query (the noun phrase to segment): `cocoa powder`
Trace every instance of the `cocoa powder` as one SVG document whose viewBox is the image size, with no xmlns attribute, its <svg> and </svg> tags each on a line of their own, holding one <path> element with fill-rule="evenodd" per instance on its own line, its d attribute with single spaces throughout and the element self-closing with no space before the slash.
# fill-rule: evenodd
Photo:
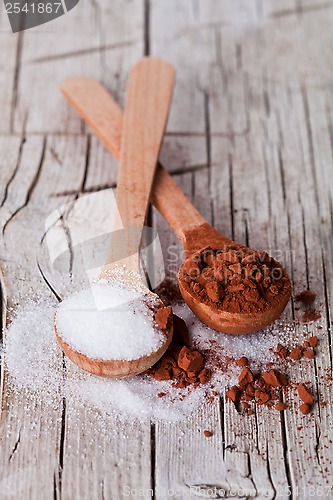
<svg viewBox="0 0 333 500">
<path fill-rule="evenodd" d="M 317 346 L 318 342 L 318 337 L 316 336 L 311 336 L 313 337 L 309 337 L 304 343 L 305 346 L 314 348 L 315 347 Z"/>
<path fill-rule="evenodd" d="M 295 300 L 301 302 L 305 305 L 310 305 L 314 303 L 316 296 L 317 295 L 313 292 L 309 290 L 305 290 L 300 293 L 296 295 Z"/>
<path fill-rule="evenodd" d="M 265 310 L 278 305 L 281 295 L 290 296 L 290 281 L 282 266 L 265 252 L 259 252 L 240 246 L 235 246 L 219 250 L 208 247 L 197 252 L 186 259 L 179 273 L 179 278 L 189 292 L 197 299 L 219 309 L 234 313 L 253 313 Z"/>
<path fill-rule="evenodd" d="M 208 438 L 213 436 L 213 433 L 212 432 L 208 430 L 204 430 L 204 436 Z"/>
<path fill-rule="evenodd" d="M 305 415 L 306 414 L 310 413 L 312 408 L 311 405 L 304 403 L 301 406 L 300 404 L 300 409 L 301 413 Z"/>
<path fill-rule="evenodd" d="M 316 321 L 321 318 L 321 312 L 312 308 L 316 298 L 316 294 L 310 290 L 304 290 L 295 296 L 295 301 L 301 302 L 305 309 L 306 309 L 303 313 L 302 317 L 302 321 L 305 323 Z"/>
<path fill-rule="evenodd" d="M 156 313 L 155 318 L 159 326 L 168 325 L 173 318 L 174 337 L 177 341 L 177 343 L 173 341 L 169 348 L 160 360 L 152 367 L 147 371 L 153 378 L 160 381 L 165 380 L 173 380 L 173 386 L 180 389 L 192 384 L 196 385 L 206 383 L 210 378 L 211 374 L 209 370 L 204 367 L 204 357 L 199 351 L 191 349 L 185 345 L 181 339 L 188 339 L 188 330 L 184 321 L 180 318 L 170 313 L 171 307 L 169 306 L 161 309 Z"/>
<path fill-rule="evenodd" d="M 321 318 L 321 314 L 319 311 L 315 310 L 304 311 L 302 318 L 302 321 L 305 323 L 312 322 L 316 321 Z"/>
<path fill-rule="evenodd" d="M 266 383 L 267 384 L 274 387 L 281 387 L 287 385 L 286 379 L 285 375 L 279 372 L 278 370 L 273 369 L 268 372 L 263 373 L 262 377 Z"/>
<path fill-rule="evenodd" d="M 247 358 L 244 356 L 243 356 L 237 361 L 237 365 L 240 366 L 245 367 L 243 366 L 248 366 L 249 362 Z"/>
<path fill-rule="evenodd" d="M 155 314 L 155 320 L 159 327 L 164 330 L 170 328 L 172 324 L 172 307 L 170 306 L 166 306 L 168 307 L 163 307 L 159 308 Z"/>
<path fill-rule="evenodd" d="M 290 357 L 295 360 L 299 360 L 302 356 L 303 352 L 303 350 L 301 346 L 296 346 L 296 347 L 292 349 L 290 353 Z"/>
<path fill-rule="evenodd" d="M 284 411 L 287 407 L 287 405 L 286 404 L 282 402 L 277 402 L 275 406 L 276 410 L 280 411 Z"/>
<path fill-rule="evenodd" d="M 226 393 L 226 397 L 235 403 L 238 403 L 239 399 L 240 399 L 241 393 L 240 389 L 236 386 L 232 386 Z"/>
<path fill-rule="evenodd" d="M 312 405 L 314 402 L 314 397 L 313 395 L 305 385 L 304 383 L 300 383 L 297 388 L 300 399 L 305 403 L 309 405 Z"/>
<path fill-rule="evenodd" d="M 238 359 L 225 358 L 223 362 L 218 357 L 218 349 L 215 354 L 214 340 L 211 341 L 211 347 L 203 352 L 190 348 L 190 335 L 185 321 L 173 314 L 174 337 L 172 344 L 160 361 L 147 372 L 154 378 L 158 380 L 171 380 L 173 388 L 182 388 L 190 386 L 191 390 L 202 384 L 210 383 L 207 389 L 214 396 L 219 394 L 215 389 L 213 379 L 211 381 L 211 371 L 204 367 L 206 360 L 213 371 L 228 371 L 229 366 L 240 366 L 238 384 L 231 387 L 225 393 L 226 399 L 234 403 L 240 412 L 241 408 L 248 415 L 253 414 L 254 406 L 263 405 L 269 408 L 273 408 L 277 411 L 283 411 L 287 409 L 286 404 L 282 401 L 284 392 L 295 387 L 295 381 L 287 379 L 286 375 L 280 369 L 291 360 L 296 361 L 300 360 L 302 356 L 310 358 L 315 356 L 315 349 L 318 344 L 318 337 L 314 335 L 304 340 L 303 344 L 297 344 L 290 347 L 278 343 L 275 349 L 271 349 L 277 357 L 277 362 L 266 363 L 266 371 L 260 372 L 257 367 L 255 373 L 251 370 L 249 361 L 246 356 L 242 356 Z M 303 383 L 296 385 L 302 402 L 299 408 L 302 414 L 307 414 L 313 409 L 314 397 Z M 161 325 L 166 326 L 172 317 L 170 309 L 165 308 L 160 312 L 161 318 L 157 317 Z M 160 392 L 157 397 L 164 397 L 166 393 Z"/>
</svg>

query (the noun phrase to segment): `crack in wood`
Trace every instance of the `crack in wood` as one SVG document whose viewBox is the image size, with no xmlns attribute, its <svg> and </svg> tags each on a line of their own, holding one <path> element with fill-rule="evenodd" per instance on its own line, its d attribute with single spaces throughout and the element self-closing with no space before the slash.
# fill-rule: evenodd
<svg viewBox="0 0 333 500">
<path fill-rule="evenodd" d="M 9 463 L 12 459 L 15 453 L 16 452 L 21 439 L 21 428 L 19 431 L 18 437 L 15 443 L 11 453 L 8 459 L 8 461 Z"/>
<path fill-rule="evenodd" d="M 143 32 L 144 38 L 144 55 L 149 57 L 150 53 L 150 0 L 144 0 L 143 7 L 144 5 L 144 28 Z"/>
<path fill-rule="evenodd" d="M 46 148 L 46 138 L 44 138 L 41 156 L 37 171 L 36 172 L 27 193 L 26 198 L 24 203 L 14 211 L 4 224 L 2 228 L 2 234 L 4 235 L 6 230 L 10 223 L 14 220 L 18 213 L 28 205 L 35 188 L 37 185 L 41 172 L 45 156 Z"/>
<path fill-rule="evenodd" d="M 323 472 L 323 468 L 321 464 L 320 456 L 319 455 L 319 451 L 320 441 L 321 431 L 319 427 L 316 422 L 315 427 L 315 435 L 316 441 L 314 449 L 315 449 L 315 453 L 317 462 L 321 472 Z M 320 404 L 318 404 L 318 409 L 320 409 Z M 319 398 L 318 401 L 319 403 Z"/>
<path fill-rule="evenodd" d="M 15 167 L 13 170 L 12 174 L 9 179 L 5 187 L 4 196 L 0 206 L 1 209 L 4 205 L 7 199 L 8 195 L 8 191 L 11 184 L 14 179 L 19 168 L 22 156 L 23 146 L 26 140 L 25 137 L 23 137 L 20 144 L 17 160 Z"/>
<path fill-rule="evenodd" d="M 225 460 L 225 429 L 224 431 L 225 424 L 225 420 L 224 403 L 223 396 L 219 396 L 219 422 L 222 436 L 221 447 L 222 445 L 223 460 Z"/>
<path fill-rule="evenodd" d="M 285 473 L 287 480 L 287 485 L 290 490 L 291 493 L 290 498 L 292 500 L 293 498 L 293 486 L 291 474 L 291 470 L 289 462 L 288 454 L 287 433 L 285 417 L 283 412 L 279 412 L 281 413 L 281 431 L 282 443 L 283 451 L 284 467 Z"/>
<path fill-rule="evenodd" d="M 214 217 L 214 201 L 212 195 L 212 187 L 211 182 L 212 184 L 211 165 L 212 161 L 211 160 L 211 130 L 210 121 L 209 100 L 209 96 L 207 92 L 204 92 L 204 117 L 205 121 L 206 145 L 207 167 L 208 167 L 207 173 L 208 177 L 208 185 L 210 200 L 210 209 L 211 223 L 214 227 L 215 222 Z"/>
<path fill-rule="evenodd" d="M 155 424 L 151 422 L 150 425 L 150 456 L 151 466 L 150 464 L 151 470 L 151 482 L 150 486 L 152 494 L 151 497 L 154 500 L 155 500 L 156 496 L 156 433 Z"/>
<path fill-rule="evenodd" d="M 49 151 L 51 155 L 58 164 L 60 166 L 62 166 L 62 162 L 57 153 L 53 147 L 51 147 L 50 146 Z"/>
<path fill-rule="evenodd" d="M 111 50 L 115 50 L 135 45 L 139 41 L 135 40 L 130 40 L 125 42 L 113 44 L 109 44 L 92 48 L 82 49 L 78 51 L 67 52 L 65 53 L 57 54 L 50 56 L 32 59 L 26 63 L 28 64 L 39 64 L 47 62 L 51 62 L 61 60 L 72 58 L 80 57 L 96 53 L 102 53 Z"/>
<path fill-rule="evenodd" d="M 228 160 L 229 182 L 229 201 L 230 207 L 231 229 L 231 236 L 234 241 L 235 235 L 235 226 L 234 209 L 235 211 L 234 204 L 234 189 L 233 182 L 234 184 L 233 177 L 233 161 L 232 156 L 229 152 L 228 156 Z"/>
<path fill-rule="evenodd" d="M 73 196 L 77 197 L 82 194 L 86 194 L 93 193 L 108 189 L 115 188 L 117 187 L 116 183 L 112 183 L 110 184 L 106 184 L 94 186 L 87 188 L 86 187 L 83 191 L 81 190 L 67 190 L 55 193 L 50 195 L 52 197 L 62 197 Z"/>
<path fill-rule="evenodd" d="M 266 440 L 266 454 L 265 459 L 267 475 L 268 478 L 271 486 L 273 490 L 273 500 L 276 496 L 277 492 L 274 485 L 272 477 L 270 460 L 268 443 Z"/>
<path fill-rule="evenodd" d="M 246 477 L 249 478 L 252 484 L 255 491 L 255 495 L 251 495 L 251 497 L 257 497 L 258 495 L 258 491 L 253 479 L 252 472 L 251 455 L 250 453 L 246 453 L 247 457 L 247 459 L 248 473 Z"/>
<path fill-rule="evenodd" d="M 329 304 L 328 285 L 327 280 L 326 265 L 324 255 L 322 249 L 322 256 L 323 278 L 324 287 L 325 309 L 327 321 L 328 330 L 327 328 L 328 337 L 329 351 L 330 358 L 330 362 L 331 370 L 333 367 L 333 356 L 332 349 L 333 343 L 332 345 L 331 324 L 331 312 Z"/>
<path fill-rule="evenodd" d="M 332 2 L 325 2 L 321 4 L 317 4 L 309 5 L 305 7 L 304 7 L 301 3 L 299 8 L 295 9 L 284 9 L 278 10 L 273 13 L 272 13 L 270 17 L 274 19 L 289 16 L 293 16 L 293 15 L 297 16 L 301 14 L 306 14 L 324 10 L 331 9 L 333 6 Z"/>
</svg>

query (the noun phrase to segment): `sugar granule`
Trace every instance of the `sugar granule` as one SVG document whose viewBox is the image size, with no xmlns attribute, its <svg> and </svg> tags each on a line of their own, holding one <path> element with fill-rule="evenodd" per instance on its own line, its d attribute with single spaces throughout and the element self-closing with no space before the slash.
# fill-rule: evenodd
<svg viewBox="0 0 333 500">
<path fill-rule="evenodd" d="M 73 294 L 61 302 L 56 312 L 56 329 L 61 338 L 75 350 L 93 359 L 112 360 L 135 360 L 156 351 L 163 343 L 165 336 L 154 320 L 154 308 L 158 307 L 159 301 L 152 295 L 121 284 L 115 281 L 107 282 L 96 283 L 89 288 Z"/>
</svg>

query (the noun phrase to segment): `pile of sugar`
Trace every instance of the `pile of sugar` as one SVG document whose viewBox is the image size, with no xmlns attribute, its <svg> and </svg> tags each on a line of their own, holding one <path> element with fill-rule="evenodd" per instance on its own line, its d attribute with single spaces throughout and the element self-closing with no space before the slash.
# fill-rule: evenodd
<svg viewBox="0 0 333 500">
<path fill-rule="evenodd" d="M 28 396 L 31 395 L 31 406 L 37 399 L 45 404 L 57 404 L 60 393 L 73 408 L 95 408 L 103 418 L 114 415 L 121 415 L 127 418 L 175 421 L 185 418 L 198 409 L 212 396 L 212 390 L 222 392 L 225 387 L 237 384 L 239 367 L 229 359 L 237 360 L 243 354 L 248 357 L 254 369 L 261 368 L 274 360 L 273 351 L 279 341 L 288 344 L 297 342 L 297 337 L 302 337 L 303 333 L 292 324 L 276 323 L 271 327 L 255 334 L 244 336 L 233 336 L 221 334 L 203 325 L 184 304 L 175 304 L 174 312 L 185 320 L 189 330 L 191 341 L 190 347 L 200 350 L 207 356 L 206 366 L 212 369 L 212 381 L 198 387 L 174 388 L 170 380 L 158 381 L 146 374 L 126 379 L 101 379 L 81 370 L 63 356 L 54 334 L 53 324 L 56 305 L 40 298 L 37 302 L 29 301 L 17 307 L 6 335 L 6 343 L 4 355 L 7 366 L 9 386 L 12 391 L 20 391 L 24 388 Z M 158 396 L 163 393 L 163 397 Z"/>
<path fill-rule="evenodd" d="M 134 360 L 156 351 L 165 342 L 165 336 L 154 320 L 154 310 L 159 306 L 159 301 L 153 294 L 145 293 L 115 281 L 111 282 L 106 281 L 93 284 L 90 288 L 74 293 L 60 303 L 56 313 L 56 329 L 61 338 L 75 350 L 93 359 L 101 359 Z"/>
</svg>

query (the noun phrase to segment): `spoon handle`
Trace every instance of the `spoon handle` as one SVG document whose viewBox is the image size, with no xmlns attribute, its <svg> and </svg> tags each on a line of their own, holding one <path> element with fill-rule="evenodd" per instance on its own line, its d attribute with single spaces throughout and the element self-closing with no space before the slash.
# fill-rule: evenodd
<svg viewBox="0 0 333 500">
<path fill-rule="evenodd" d="M 126 257 L 126 264 L 127 270 L 139 271 L 139 259 L 138 254 L 142 233 L 142 229 L 145 223 L 148 206 L 159 154 L 168 117 L 172 95 L 175 76 L 175 69 L 168 63 L 156 58 L 147 57 L 142 59 L 131 68 L 129 76 L 122 130 L 117 187 L 117 213 L 114 229 L 124 228 L 125 233 L 123 253 Z M 111 253 L 101 275 L 112 267 L 113 255 L 119 252 L 120 241 L 115 241 L 111 246 Z"/>
<path fill-rule="evenodd" d="M 127 226 L 140 226 L 144 225 L 159 154 L 164 134 L 170 107 L 175 75 L 174 68 L 169 64 L 159 59 L 146 57 L 142 59 L 132 67 L 129 77 L 123 122 L 119 166 L 117 188 L 117 202 L 123 224 Z"/>
<path fill-rule="evenodd" d="M 120 154 L 123 114 L 122 110 L 115 102 L 109 92 L 96 80 L 84 77 L 72 77 L 63 81 L 61 89 L 66 98 L 101 140 L 109 151 L 118 159 Z M 167 171 L 159 163 L 154 182 L 154 186 L 151 195 L 151 201 L 169 224 L 182 243 L 186 250 L 192 251 L 193 234 L 197 233 L 197 245 L 202 247 L 208 242 L 209 236 L 222 240 L 223 236 L 210 226 L 204 218 L 191 203 Z M 225 237 L 226 242 L 230 241 Z"/>
</svg>

